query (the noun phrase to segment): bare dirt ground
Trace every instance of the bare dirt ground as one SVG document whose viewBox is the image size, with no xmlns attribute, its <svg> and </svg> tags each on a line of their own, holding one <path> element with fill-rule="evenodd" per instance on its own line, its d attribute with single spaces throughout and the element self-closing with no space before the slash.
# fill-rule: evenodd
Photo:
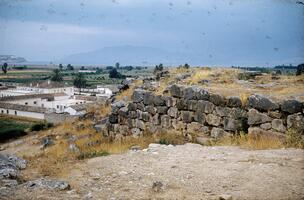
<svg viewBox="0 0 304 200">
<path fill-rule="evenodd" d="M 214 147 L 206 147 L 196 144 L 187 144 L 179 146 L 151 144 L 147 150 L 132 151 L 122 154 L 94 158 L 79 162 L 72 166 L 70 172 L 62 179 L 71 183 L 71 190 L 65 191 L 51 191 L 39 189 L 29 190 L 24 187 L 20 186 L 9 196 L 1 197 L 7 199 L 129 199 L 220 199 L 220 195 L 237 199 L 266 199 L 277 200 L 289 199 L 293 200 L 304 199 L 304 151 L 299 149 L 259 150 L 248 150 L 237 147 L 218 146 Z M 159 186 L 152 189 L 152 184 L 158 181 L 162 183 L 155 184 Z"/>
</svg>

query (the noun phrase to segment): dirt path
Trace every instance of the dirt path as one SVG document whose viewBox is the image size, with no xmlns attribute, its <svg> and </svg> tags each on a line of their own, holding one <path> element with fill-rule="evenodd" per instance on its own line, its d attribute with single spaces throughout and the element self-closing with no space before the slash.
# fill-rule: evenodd
<svg viewBox="0 0 304 200">
<path fill-rule="evenodd" d="M 304 199 L 304 151 L 293 149 L 267 150 L 246 150 L 235 147 L 205 147 L 195 144 L 189 144 L 178 146 L 151 144 L 148 149 L 141 151 L 131 151 L 125 154 L 94 158 L 75 165 L 66 179 L 72 186 L 72 190 L 60 192 L 38 190 L 29 192 L 21 189 L 16 192 L 15 198 L 26 199 L 120 199 L 219 199 L 220 195 L 230 196 L 234 199 L 277 199 Z M 152 188 L 152 184 L 157 181 L 161 182 L 160 187 Z"/>
</svg>

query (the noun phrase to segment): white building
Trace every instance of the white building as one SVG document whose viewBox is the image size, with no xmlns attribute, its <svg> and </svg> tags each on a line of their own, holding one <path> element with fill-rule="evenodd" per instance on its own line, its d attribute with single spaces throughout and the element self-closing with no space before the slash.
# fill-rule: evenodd
<svg viewBox="0 0 304 200">
<path fill-rule="evenodd" d="M 28 95 L 10 96 L 0 98 L 0 106 L 1 114 L 6 115 L 12 115 L 32 118 L 43 119 L 44 113 L 48 112 L 49 113 L 62 113 L 66 112 L 66 109 L 72 106 L 77 105 L 84 105 L 89 101 L 79 99 L 75 99 L 74 96 L 72 97 L 64 93 L 57 93 L 55 94 L 32 94 Z M 77 110 L 76 114 L 72 115 L 79 115 L 84 113 Z"/>
<path fill-rule="evenodd" d="M 16 96 L 32 94 L 46 94 L 63 93 L 67 94 L 69 96 L 73 96 L 74 94 L 74 87 L 72 86 L 68 86 L 62 83 L 55 82 L 49 81 L 45 81 L 41 82 L 42 81 L 35 83 L 31 83 L 27 85 L 19 86 L 13 89 L 1 90 L 0 91 L 0 97 L 12 96 Z"/>
<path fill-rule="evenodd" d="M 93 89 L 85 89 L 87 88 L 81 89 L 81 91 L 77 88 L 75 88 L 75 93 L 78 94 L 89 96 L 103 97 L 110 98 L 114 93 L 114 92 L 118 91 L 117 86 L 115 90 L 115 86 L 111 85 L 97 85 L 97 87 Z"/>
</svg>

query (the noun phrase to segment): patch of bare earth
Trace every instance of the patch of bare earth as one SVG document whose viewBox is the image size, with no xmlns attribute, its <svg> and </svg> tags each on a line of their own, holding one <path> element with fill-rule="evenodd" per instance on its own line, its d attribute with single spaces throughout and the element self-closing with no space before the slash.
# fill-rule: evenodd
<svg viewBox="0 0 304 200">
<path fill-rule="evenodd" d="M 214 147 L 204 147 L 197 144 L 189 144 L 174 146 L 151 144 L 147 150 L 132 151 L 122 154 L 94 158 L 79 162 L 70 167 L 70 172 L 61 178 L 71 183 L 72 190 L 66 191 L 28 190 L 21 187 L 16 190 L 12 199 L 219 199 L 220 195 L 230 196 L 234 199 L 277 199 L 304 199 L 304 151 L 299 149 L 257 150 L 248 150 L 235 147 L 218 146 Z M 152 189 L 153 182 L 155 187 Z"/>
</svg>

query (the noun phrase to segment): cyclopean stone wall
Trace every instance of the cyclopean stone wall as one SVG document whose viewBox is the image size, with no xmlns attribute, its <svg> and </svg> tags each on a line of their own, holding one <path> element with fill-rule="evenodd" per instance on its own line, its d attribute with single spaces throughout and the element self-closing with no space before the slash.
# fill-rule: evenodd
<svg viewBox="0 0 304 200">
<path fill-rule="evenodd" d="M 120 138 L 127 135 L 140 136 L 144 133 L 159 133 L 165 130 L 175 130 L 180 131 L 185 135 L 189 134 L 206 135 L 210 136 L 215 139 L 241 131 L 251 134 L 268 134 L 283 137 L 287 129 L 291 128 L 303 134 L 304 130 L 303 103 L 295 100 L 288 100 L 281 102 L 275 102 L 263 96 L 255 95 L 248 97 L 246 105 L 242 105 L 240 97 L 233 97 L 225 98 L 219 94 L 210 93 L 202 88 L 194 86 L 188 87 L 177 85 L 168 86 L 168 94 L 160 95 L 156 95 L 151 92 L 140 89 L 136 89 L 133 94 L 131 102 L 118 101 L 112 104 L 112 111 L 107 119 L 95 127 L 106 136 L 110 136 L 116 138 Z"/>
</svg>

